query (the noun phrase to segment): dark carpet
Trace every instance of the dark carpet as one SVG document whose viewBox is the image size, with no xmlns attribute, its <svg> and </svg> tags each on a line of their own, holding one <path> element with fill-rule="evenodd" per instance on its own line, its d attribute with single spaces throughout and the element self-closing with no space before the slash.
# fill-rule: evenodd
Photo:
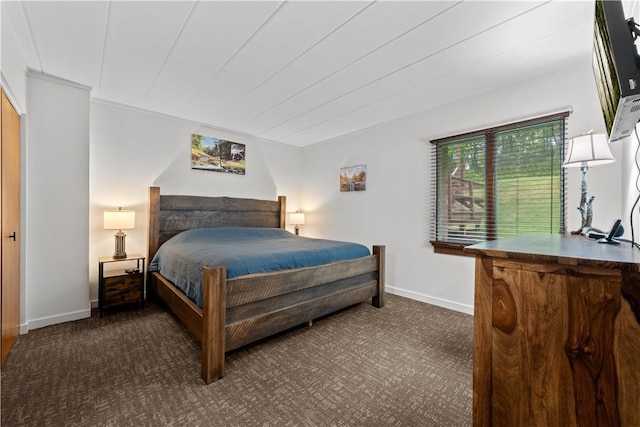
<svg viewBox="0 0 640 427">
<path fill-rule="evenodd" d="M 363 303 L 315 321 L 312 327 L 303 326 L 227 354 L 226 378 L 206 386 L 199 377 L 200 352 L 198 344 L 177 320 L 160 306 L 150 303 L 143 309 L 117 312 L 98 317 L 37 329 L 19 337 L 10 353 L 1 378 L 1 426 L 387 426 L 471 426 L 472 388 L 472 316 L 392 295 L 388 295 L 385 308 L 379 309 Z"/>
</svg>

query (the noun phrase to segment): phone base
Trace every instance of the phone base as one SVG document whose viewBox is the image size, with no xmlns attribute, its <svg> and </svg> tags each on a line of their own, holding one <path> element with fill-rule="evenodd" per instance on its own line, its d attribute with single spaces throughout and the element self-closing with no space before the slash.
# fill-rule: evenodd
<svg viewBox="0 0 640 427">
<path fill-rule="evenodd" d="M 598 243 L 612 244 L 616 245 L 620 244 L 620 241 L 616 239 L 611 239 L 603 238 L 598 240 Z"/>
</svg>

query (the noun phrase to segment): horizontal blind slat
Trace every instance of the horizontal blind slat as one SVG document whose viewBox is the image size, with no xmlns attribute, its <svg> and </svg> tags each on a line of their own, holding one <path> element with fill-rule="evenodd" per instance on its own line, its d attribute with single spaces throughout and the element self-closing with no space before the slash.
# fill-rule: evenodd
<svg viewBox="0 0 640 427">
<path fill-rule="evenodd" d="M 432 201 L 431 239 L 442 242 L 485 241 L 496 222 L 498 236 L 534 231 L 557 233 L 565 230 L 566 202 L 566 185 L 564 171 L 561 166 L 564 158 L 564 142 L 566 138 L 566 113 L 549 120 L 528 121 L 522 126 L 515 124 L 493 129 L 495 151 L 493 155 L 495 165 L 486 165 L 487 158 L 486 147 L 487 133 L 481 131 L 431 142 L 430 158 L 431 178 L 430 194 Z M 495 194 L 488 194 L 488 187 L 484 181 L 489 167 L 493 170 Z M 488 221 L 485 217 L 487 206 L 495 203 L 495 220 Z"/>
</svg>

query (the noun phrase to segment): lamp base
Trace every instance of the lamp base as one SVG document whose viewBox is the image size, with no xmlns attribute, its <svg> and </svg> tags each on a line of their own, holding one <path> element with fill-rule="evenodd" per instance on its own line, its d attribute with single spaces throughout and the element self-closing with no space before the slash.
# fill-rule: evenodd
<svg viewBox="0 0 640 427">
<path fill-rule="evenodd" d="M 571 232 L 572 235 L 588 235 L 590 231 L 600 232 L 601 234 L 602 231 L 592 227 L 593 211 L 592 204 L 596 196 L 589 196 L 587 190 L 587 179 L 586 174 L 589 166 L 581 165 L 581 172 L 582 176 L 581 183 L 581 197 L 578 209 L 581 213 L 581 227 L 577 230 Z"/>
<path fill-rule="evenodd" d="M 577 230 L 571 232 L 572 235 L 582 235 L 586 236 L 590 234 L 589 233 L 593 232 L 600 233 L 605 233 L 601 230 L 590 226 L 584 226 Z"/>
<path fill-rule="evenodd" d="M 126 234 L 120 230 L 115 235 L 115 250 L 113 255 L 113 259 L 121 259 L 127 257 L 125 250 L 125 240 Z"/>
<path fill-rule="evenodd" d="M 295 235 L 299 235 L 299 226 L 297 225 L 296 224 L 294 228 L 295 234 Z"/>
</svg>

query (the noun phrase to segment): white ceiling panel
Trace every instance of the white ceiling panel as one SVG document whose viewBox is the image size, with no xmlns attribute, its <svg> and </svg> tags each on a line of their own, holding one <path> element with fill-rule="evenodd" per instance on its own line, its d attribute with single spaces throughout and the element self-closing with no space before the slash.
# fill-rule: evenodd
<svg viewBox="0 0 640 427">
<path fill-rule="evenodd" d="M 187 112 L 206 110 L 214 118 L 218 119 L 218 112 L 227 109 L 279 71 L 287 67 L 291 62 L 311 48 L 359 11 L 364 5 L 360 2 L 334 2 L 330 8 L 324 2 L 287 2 L 281 7 L 255 37 L 226 66 L 224 72 L 217 75 L 214 79 L 189 106 Z"/>
<path fill-rule="evenodd" d="M 210 127 L 251 134 L 301 147 L 348 134 L 406 115 L 422 111 L 582 63 L 590 63 L 594 0 L 558 1 L 222 1 L 54 1 L 2 1 L 3 19 L 10 23 L 29 68 L 93 87 L 92 95 L 103 100 L 192 120 Z"/>
<path fill-rule="evenodd" d="M 226 121 L 231 126 L 246 126 L 271 108 L 275 107 L 352 64 L 419 25 L 423 24 L 437 14 L 457 5 L 453 2 L 429 2 L 382 2 L 370 3 L 347 23 L 336 30 L 288 67 L 263 84 L 241 102 L 221 114 L 220 119 Z"/>
<path fill-rule="evenodd" d="M 536 77 L 537 73 L 535 67 L 531 67 L 527 59 L 533 57 L 551 73 L 580 64 L 590 65 L 590 57 L 583 55 L 578 51 L 569 52 L 549 51 L 549 45 L 578 45 L 586 34 L 590 35 L 593 29 L 590 21 L 576 24 L 564 26 L 557 32 L 542 41 L 538 39 L 528 44 L 520 45 L 486 61 L 477 62 L 468 67 L 460 68 L 454 72 L 443 75 L 428 82 L 387 97 L 374 103 L 346 111 L 312 127 L 281 138 L 282 142 L 299 145 L 303 145 L 317 138 L 321 140 L 330 139 L 336 128 L 347 134 L 381 123 L 383 117 L 389 117 L 389 113 L 379 107 L 384 106 L 389 110 L 394 112 L 396 118 L 439 107 L 448 103 L 450 99 L 465 99 L 504 87 L 515 85 Z M 509 74 L 501 74 L 501 78 L 496 78 L 496 70 L 510 70 Z M 557 107 L 562 108 L 569 106 L 570 101 Z M 477 111 L 478 116 L 484 115 L 484 111 Z M 525 98 L 517 102 L 528 102 Z"/>
<path fill-rule="evenodd" d="M 2 13 L 3 34 L 8 29 L 4 26 L 9 26 L 16 36 L 17 42 L 24 58 L 29 67 L 40 70 L 42 67 L 29 26 L 29 22 L 25 15 L 24 11 L 25 3 L 21 2 L 0 1 L 0 5 Z"/>
<path fill-rule="evenodd" d="M 70 2 L 24 2 L 23 6 L 25 13 L 32 24 L 31 28 L 35 44 L 37 46 L 43 72 L 57 76 L 63 76 L 67 79 L 75 82 L 94 87 L 99 84 L 99 69 L 102 57 L 101 53 L 103 46 L 107 4 L 103 2 L 81 2 L 77 4 Z M 61 56 L 67 57 L 68 61 L 58 61 Z M 60 18 L 51 19 L 52 15 Z"/>
<path fill-rule="evenodd" d="M 172 46 L 176 40 L 186 20 L 194 6 L 194 2 L 158 2 L 116 1 L 110 3 L 101 79 L 95 96 L 108 99 L 116 96 L 122 103 L 137 106 L 141 105 L 149 89 L 162 67 Z"/>
<path fill-rule="evenodd" d="M 163 111 L 168 106 L 173 106 L 172 114 L 181 115 L 190 114 L 184 110 L 194 99 L 198 98 L 206 87 L 224 71 L 223 67 L 238 53 L 246 42 L 250 40 L 257 30 L 281 5 L 277 2 L 251 2 L 247 1 L 229 2 L 208 1 L 197 4 L 188 22 L 175 44 L 150 92 L 142 104 L 144 108 Z M 208 111 L 194 111 L 192 107 L 193 117 L 199 116 L 208 117 Z"/>
<path fill-rule="evenodd" d="M 532 7 L 530 2 L 467 2 L 448 10 L 421 26 L 386 45 L 337 73 L 272 109 L 250 124 L 251 133 L 259 135 L 279 135 L 278 128 L 282 129 L 285 134 L 290 131 L 290 123 L 303 115 L 336 99 L 412 65 L 419 61 L 425 61 L 475 36 L 480 35 L 491 28 Z M 450 14 L 456 15 L 456 31 L 450 31 L 451 19 Z M 285 122 L 277 123 L 275 116 L 287 118 Z M 485 19 L 478 19 L 478 14 L 486 15 Z"/>
<path fill-rule="evenodd" d="M 575 43 L 575 37 L 566 37 L 576 33 L 578 37 L 589 37 L 589 31 L 577 32 L 573 29 L 567 31 L 567 27 L 573 21 L 590 23 L 589 16 L 582 16 L 578 13 L 569 13 L 571 20 L 566 19 L 564 13 L 557 13 L 546 19 L 546 26 L 535 33 L 517 30 L 523 28 L 527 28 L 536 14 L 547 16 L 539 7 L 530 14 L 522 15 L 451 46 L 397 71 L 363 85 L 309 111 L 294 116 L 292 120 L 276 128 L 257 134 L 270 139 L 283 140 L 331 120 L 354 110 L 385 99 L 392 95 L 416 88 L 416 82 L 429 82 L 457 72 L 458 78 L 470 82 L 490 80 L 492 76 L 500 75 L 502 70 L 510 70 L 510 74 L 499 80 L 505 84 L 507 79 L 522 81 L 522 74 L 513 72 L 514 68 L 500 61 L 493 66 L 493 75 L 479 76 L 469 69 L 469 64 L 493 63 L 495 58 L 516 49 L 521 55 L 529 50 L 526 45 L 538 41 L 541 34 L 555 34 L 562 32 L 564 36 L 560 43 Z M 553 64 L 559 63 L 566 67 L 571 66 L 574 62 L 566 56 L 556 58 L 551 51 L 551 60 Z M 575 12 L 569 3 L 553 6 L 559 11 Z M 518 36 L 506 39 L 502 37 L 505 27 Z M 546 60 L 544 52 L 531 52 L 542 60 Z M 446 87 L 460 86 L 460 81 L 454 82 Z M 520 57 L 517 61 L 527 63 Z"/>
</svg>

